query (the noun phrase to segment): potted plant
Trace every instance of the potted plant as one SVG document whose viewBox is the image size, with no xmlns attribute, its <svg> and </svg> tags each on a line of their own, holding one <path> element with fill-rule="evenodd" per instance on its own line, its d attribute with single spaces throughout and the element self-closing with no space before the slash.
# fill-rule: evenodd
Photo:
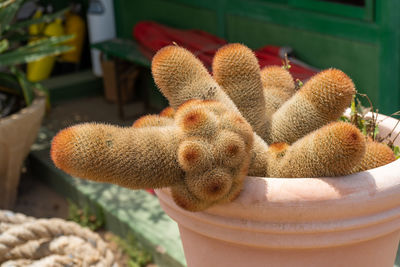
<svg viewBox="0 0 400 267">
<path fill-rule="evenodd" d="M 260 72 L 257 60 L 251 51 L 241 44 L 232 44 L 219 49 L 213 61 L 213 78 L 196 57 L 181 47 L 169 46 L 159 51 L 151 62 L 154 81 L 173 106 L 158 115 L 149 115 L 140 119 L 130 128 L 88 123 L 67 128 L 58 133 L 52 142 L 51 155 L 56 166 L 72 175 L 96 181 L 113 183 L 133 189 L 154 187 L 163 209 L 178 223 L 188 266 L 393 266 L 400 235 L 400 163 L 390 148 L 363 135 L 357 127 L 348 123 L 337 121 L 351 101 L 355 92 L 354 85 L 349 77 L 339 70 L 329 69 L 314 76 L 297 91 L 293 80 L 285 68 L 277 67 L 266 68 Z M 398 136 L 397 120 L 380 115 L 380 135 Z"/>
<path fill-rule="evenodd" d="M 38 18 L 21 21 L 16 21 L 15 17 L 23 1 L 19 0 L 1 1 L 0 4 L 0 100 L 0 208 L 11 208 L 15 201 L 21 168 L 23 161 L 27 155 L 31 146 L 35 139 L 45 112 L 46 98 L 48 104 L 48 92 L 41 84 L 28 81 L 23 71 L 19 69 L 18 65 L 37 60 L 50 55 L 57 55 L 71 49 L 69 46 L 59 45 L 72 37 L 66 36 L 47 38 L 40 36 L 35 36 L 38 40 L 25 43 L 31 37 L 25 29 L 30 25 L 47 22 L 62 14 L 60 12 Z"/>
<path fill-rule="evenodd" d="M 214 206 L 204 211 L 195 213 L 184 210 L 175 203 L 168 188 L 157 189 L 156 193 L 165 212 L 178 223 L 188 266 L 372 266 L 393 266 L 398 248 L 400 236 L 400 161 L 398 160 L 384 166 L 341 177 L 286 178 L 246 177 L 243 189 L 239 196 L 230 203 Z M 391 131 L 394 137 L 400 133 L 400 129 L 393 130 L 400 121 L 378 114 L 378 120 L 382 120 L 379 129 L 381 135 L 388 135 Z"/>
<path fill-rule="evenodd" d="M 318 161 L 311 155 L 306 162 L 300 154 L 289 164 L 282 163 L 289 171 L 280 169 L 267 177 L 246 177 L 242 193 L 233 201 L 226 204 L 213 206 L 203 211 L 194 213 L 181 208 L 173 191 L 168 188 L 156 189 L 163 210 L 178 223 L 188 266 L 393 266 L 400 237 L 400 161 L 393 161 L 394 157 L 389 148 L 368 140 L 365 155 L 372 153 L 377 156 L 368 160 L 366 155 L 362 161 L 365 167 L 352 169 L 346 176 L 333 173 L 347 167 L 335 161 L 334 172 L 328 177 L 293 175 L 304 165 L 311 168 L 309 161 Z M 353 87 L 340 72 L 332 72 L 332 78 L 341 82 L 335 85 L 329 81 L 330 77 L 325 72 L 307 82 L 302 88 L 277 109 L 273 106 L 271 133 L 275 127 L 282 127 L 286 131 L 277 131 L 276 135 L 294 146 L 299 146 L 299 140 L 293 143 L 289 132 L 295 128 L 295 134 L 311 125 L 315 124 L 321 114 L 311 114 L 316 109 L 325 110 L 323 117 L 331 115 L 340 103 L 349 103 L 338 96 L 328 94 L 338 86 L 344 89 Z M 252 101 L 251 97 L 257 94 L 257 78 L 253 78 L 257 64 L 251 62 L 252 56 L 246 57 L 245 49 L 232 45 L 218 51 L 213 64 L 213 76 L 224 89 L 256 131 L 263 114 L 257 113 L 259 109 L 257 105 L 260 101 Z M 179 98 L 168 91 L 170 85 L 164 68 L 176 69 L 179 65 L 192 70 L 194 67 L 182 52 L 161 51 L 159 55 L 153 59 L 153 73 L 159 87 L 164 89 L 166 96 L 173 100 L 185 97 L 182 88 Z M 282 75 L 274 75 L 275 71 L 285 73 L 280 69 L 263 69 L 270 74 L 261 78 L 266 98 L 266 106 L 282 101 L 276 98 L 287 98 L 283 96 L 293 84 Z M 379 125 L 380 136 L 392 136 L 392 141 L 399 135 L 400 129 L 395 129 L 400 121 L 379 114 L 378 118 L 370 113 L 374 121 L 382 121 Z M 313 151 L 320 157 L 328 154 L 331 149 L 328 143 L 319 143 L 316 150 L 311 142 L 302 153 Z M 301 103 L 302 99 L 312 102 L 314 97 L 320 93 L 318 88 L 323 89 L 319 103 L 310 108 L 311 117 L 301 111 L 307 106 Z M 286 128 L 276 122 L 290 118 Z M 315 85 L 312 95 L 307 95 L 307 90 Z M 289 157 L 290 148 L 279 157 Z M 270 143 L 270 148 L 277 147 L 279 153 L 283 152 L 279 147 Z M 351 117 L 354 121 L 354 105 L 353 101 Z M 279 85 L 280 91 L 275 91 L 274 84 Z M 297 121 L 308 126 L 298 127 Z M 324 167 L 329 168 L 330 162 L 326 161 Z M 377 134 L 374 128 L 371 135 Z M 385 162 L 377 163 L 386 157 Z M 345 89 L 342 94 L 346 97 Z M 298 103 L 293 105 L 294 99 Z M 375 150 L 376 145 L 381 147 Z"/>
</svg>

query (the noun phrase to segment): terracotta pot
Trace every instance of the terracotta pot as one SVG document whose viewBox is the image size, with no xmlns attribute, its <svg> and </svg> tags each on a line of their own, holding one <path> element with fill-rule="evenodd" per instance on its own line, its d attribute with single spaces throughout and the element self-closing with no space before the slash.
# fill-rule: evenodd
<svg viewBox="0 0 400 267">
<path fill-rule="evenodd" d="M 400 159 L 388 165 L 344 177 L 326 178 L 271 178 L 247 177 L 243 191 L 233 203 L 215 206 L 203 212 L 191 213 L 180 208 L 173 202 L 168 189 L 156 190 L 163 210 L 178 223 L 188 266 L 192 267 L 203 266 L 233 267 L 238 266 L 332 266 L 393 267 L 400 237 Z M 384 137 L 396 124 L 397 120 L 380 115 L 379 119 L 387 118 L 381 123 L 380 132 Z M 392 137 L 400 131 L 398 126 Z"/>
<path fill-rule="evenodd" d="M 30 106 L 23 109 L 16 113 L 4 118 L 0 119 L 0 209 L 9 209 L 13 206 L 15 202 L 22 164 L 29 151 L 31 146 L 35 140 L 45 111 L 45 98 L 41 97 L 37 97 Z"/>
</svg>

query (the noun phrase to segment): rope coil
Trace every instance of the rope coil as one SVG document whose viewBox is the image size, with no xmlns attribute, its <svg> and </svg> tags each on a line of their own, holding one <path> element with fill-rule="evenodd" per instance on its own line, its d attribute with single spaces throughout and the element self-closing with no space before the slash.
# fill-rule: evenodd
<svg viewBox="0 0 400 267">
<path fill-rule="evenodd" d="M 16 267 L 19 266 L 83 266 L 114 267 L 118 266 L 111 251 L 99 235 L 75 223 L 56 218 L 48 219 L 38 219 L 9 211 L 0 210 L 0 266 Z"/>
</svg>

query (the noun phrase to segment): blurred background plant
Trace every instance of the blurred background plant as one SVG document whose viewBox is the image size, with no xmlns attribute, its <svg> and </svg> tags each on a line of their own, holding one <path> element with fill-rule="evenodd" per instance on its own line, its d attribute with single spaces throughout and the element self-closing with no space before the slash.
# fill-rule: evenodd
<svg viewBox="0 0 400 267">
<path fill-rule="evenodd" d="M 126 254 L 128 258 L 126 264 L 129 267 L 141 267 L 156 266 L 152 264 L 153 260 L 152 255 L 145 249 L 141 243 L 137 241 L 134 235 L 130 234 L 126 238 L 126 240 L 120 238 L 115 235 L 112 239 L 122 250 Z"/>
<path fill-rule="evenodd" d="M 25 63 L 37 63 L 44 60 L 53 60 L 55 56 L 70 51 L 72 47 L 64 44 L 75 36 L 71 35 L 54 34 L 54 30 L 59 22 L 60 18 L 69 9 L 64 9 L 54 13 L 43 15 L 43 11 L 39 9 L 27 19 L 19 19 L 17 15 L 20 9 L 26 0 L 0 0 L 0 119 L 9 115 L 31 104 L 37 93 L 46 95 L 48 100 L 47 105 L 49 108 L 49 103 L 48 90 L 33 79 L 28 79 L 23 68 Z"/>
<path fill-rule="evenodd" d="M 74 221 L 84 227 L 86 227 L 94 231 L 101 229 L 104 225 L 105 221 L 104 220 L 104 216 L 102 211 L 100 208 L 97 212 L 93 212 L 87 205 L 82 208 L 80 207 L 72 201 L 68 199 L 69 209 L 68 220 Z"/>
</svg>

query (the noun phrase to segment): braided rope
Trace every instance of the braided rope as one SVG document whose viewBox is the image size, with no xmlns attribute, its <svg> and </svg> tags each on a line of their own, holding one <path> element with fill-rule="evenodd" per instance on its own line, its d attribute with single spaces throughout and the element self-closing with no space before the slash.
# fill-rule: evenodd
<svg viewBox="0 0 400 267">
<path fill-rule="evenodd" d="M 114 257 L 112 253 L 105 242 L 101 239 L 99 235 L 75 223 L 56 218 L 48 219 L 37 219 L 13 212 L 0 210 L 0 266 L 106 266 L 118 266 L 114 261 Z"/>
<path fill-rule="evenodd" d="M 36 218 L 30 217 L 20 213 L 16 213 L 6 210 L 0 210 L 0 223 L 19 224 L 26 223 L 24 222 L 36 220 L 34 219 Z"/>
</svg>

